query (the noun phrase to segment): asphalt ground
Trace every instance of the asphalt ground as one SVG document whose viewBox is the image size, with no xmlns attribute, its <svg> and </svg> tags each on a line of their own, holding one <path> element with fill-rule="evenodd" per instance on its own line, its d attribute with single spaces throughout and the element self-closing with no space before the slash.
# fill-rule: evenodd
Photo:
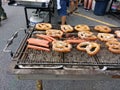
<svg viewBox="0 0 120 90">
<path fill-rule="evenodd" d="M 0 90 L 35 90 L 36 88 L 36 81 L 34 80 L 19 80 L 15 75 L 11 75 L 7 73 L 8 67 L 9 69 L 9 64 L 12 59 L 9 53 L 6 53 L 2 52 L 2 51 L 6 44 L 8 39 L 18 30 L 22 28 L 26 28 L 26 23 L 25 18 L 24 11 L 23 7 L 19 7 L 9 6 L 7 4 L 3 5 L 3 6 L 7 14 L 8 18 L 7 20 L 1 22 L 2 26 L 0 26 Z M 64 80 L 43 80 L 43 90 L 120 90 L 120 80 L 118 79 L 114 79 L 116 80 L 72 80 L 68 81 Z M 79 9 L 79 13 L 75 13 L 72 15 L 67 17 L 67 23 L 71 25 L 82 24 L 86 24 L 90 26 L 92 26 L 100 24 L 119 27 L 120 25 L 120 20 L 108 14 L 109 15 L 101 16 L 97 16 L 93 14 L 93 11 L 85 11 L 82 6 Z M 18 39 L 14 42 L 9 49 L 10 49 L 13 51 L 17 49 L 19 45 L 19 41 L 24 37 L 24 33 L 22 31 L 19 35 Z M 52 23 L 55 24 L 58 22 L 60 17 L 58 17 L 55 13 L 52 17 Z M 31 9 L 30 12 L 32 11 Z"/>
</svg>

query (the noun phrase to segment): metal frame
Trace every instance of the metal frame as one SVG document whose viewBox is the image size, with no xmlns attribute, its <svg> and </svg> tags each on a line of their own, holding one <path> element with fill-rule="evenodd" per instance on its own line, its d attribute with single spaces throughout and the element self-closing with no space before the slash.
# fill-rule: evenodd
<svg viewBox="0 0 120 90">
<path fill-rule="evenodd" d="M 10 1 L 8 4 L 8 5 L 13 6 L 20 6 L 24 7 L 25 17 L 26 21 L 26 25 L 28 29 L 29 27 L 29 22 L 30 22 L 28 18 L 28 15 L 27 10 L 30 9 L 34 9 L 42 11 L 45 11 L 49 13 L 49 18 L 48 22 L 51 23 L 51 18 L 53 12 L 54 14 L 54 8 L 55 10 L 54 5 L 54 0 L 50 0 L 50 1 L 46 7 L 45 4 L 46 3 L 41 3 L 41 5 L 36 5 L 32 4 L 34 5 L 31 4 L 33 2 L 29 3 L 32 5 L 26 5 L 28 4 L 23 5 L 18 3 L 20 2 L 17 2 L 17 0 L 16 1 L 12 2 L 14 1 Z M 23 3 L 23 2 L 22 1 L 22 3 Z"/>
</svg>

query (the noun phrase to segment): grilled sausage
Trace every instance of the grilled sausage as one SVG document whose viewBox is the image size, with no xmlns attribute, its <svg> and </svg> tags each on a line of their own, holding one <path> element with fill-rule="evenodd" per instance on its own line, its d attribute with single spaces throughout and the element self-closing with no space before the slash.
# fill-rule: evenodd
<svg viewBox="0 0 120 90">
<path fill-rule="evenodd" d="M 49 42 L 45 40 L 41 40 L 33 38 L 30 38 L 27 40 L 29 44 L 37 45 L 40 46 L 49 47 L 48 42 L 49 44 Z"/>
<path fill-rule="evenodd" d="M 38 50 L 41 50 L 49 52 L 50 50 L 50 49 L 42 47 L 31 45 L 30 46 L 28 43 L 27 48 Z"/>
</svg>

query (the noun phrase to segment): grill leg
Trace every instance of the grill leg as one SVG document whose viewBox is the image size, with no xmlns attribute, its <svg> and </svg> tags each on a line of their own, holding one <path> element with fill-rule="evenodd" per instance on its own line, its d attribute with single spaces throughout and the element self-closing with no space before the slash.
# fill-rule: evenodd
<svg viewBox="0 0 120 90">
<path fill-rule="evenodd" d="M 38 80 L 36 81 L 37 89 L 38 90 L 43 90 L 42 84 L 42 80 Z"/>
</svg>

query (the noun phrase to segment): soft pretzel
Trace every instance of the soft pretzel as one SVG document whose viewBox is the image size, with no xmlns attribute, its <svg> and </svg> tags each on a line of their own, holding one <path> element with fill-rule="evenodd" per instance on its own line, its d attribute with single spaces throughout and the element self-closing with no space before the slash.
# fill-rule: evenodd
<svg viewBox="0 0 120 90">
<path fill-rule="evenodd" d="M 94 28 L 95 30 L 100 32 L 107 33 L 111 32 L 111 28 L 107 26 L 101 25 L 96 25 Z"/>
<path fill-rule="evenodd" d="M 114 34 L 104 33 L 98 33 L 97 38 L 98 36 L 98 40 L 99 39 L 102 41 L 117 41 L 116 37 L 115 39 L 114 36 L 115 38 Z"/>
<path fill-rule="evenodd" d="M 37 25 L 36 23 L 35 29 L 40 30 L 47 30 L 52 28 L 52 25 L 49 23 L 38 23 Z"/>
<path fill-rule="evenodd" d="M 71 51 L 72 45 L 65 41 L 53 41 L 52 44 L 52 48 L 54 51 L 61 52 L 67 52 Z"/>
<path fill-rule="evenodd" d="M 116 30 L 115 33 L 118 38 L 120 38 L 120 30 Z"/>
<path fill-rule="evenodd" d="M 120 46 L 118 47 L 114 47 L 112 46 L 107 49 L 112 52 L 114 52 L 112 53 L 120 54 Z"/>
<path fill-rule="evenodd" d="M 90 44 L 90 42 L 82 42 L 77 45 L 77 49 L 81 51 L 86 51 L 86 49 Z"/>
<path fill-rule="evenodd" d="M 78 32 L 78 37 L 82 38 L 80 39 L 92 40 L 96 40 L 98 38 L 94 35 L 93 34 L 93 33 L 89 31 L 82 31 Z"/>
<path fill-rule="evenodd" d="M 114 53 L 118 53 L 119 55 L 120 51 L 120 42 L 116 41 L 112 42 L 114 41 L 109 41 L 107 42 L 106 43 L 107 47 L 108 45 L 108 50 Z"/>
<path fill-rule="evenodd" d="M 94 42 L 83 42 L 77 45 L 77 49 L 81 51 L 85 51 L 90 55 L 92 56 L 93 55 L 97 54 L 100 49 L 100 44 L 98 44 Z"/>
<path fill-rule="evenodd" d="M 60 30 L 52 29 L 48 29 L 50 30 L 46 30 L 46 35 L 53 36 L 51 37 L 61 38 L 63 34 L 64 33 Z"/>
<path fill-rule="evenodd" d="M 93 55 L 97 54 L 100 49 L 100 44 L 98 44 L 94 42 L 93 42 L 87 47 L 86 48 L 86 52 L 90 55 L 92 56 Z"/>
<path fill-rule="evenodd" d="M 90 29 L 88 25 L 82 24 L 78 24 L 80 25 L 76 25 L 75 28 L 74 26 L 75 30 L 80 31 L 90 31 Z"/>
<path fill-rule="evenodd" d="M 72 32 L 74 30 L 72 26 L 68 25 L 61 25 L 61 30 L 66 33 L 68 32 Z"/>
<path fill-rule="evenodd" d="M 106 41 L 106 46 L 110 47 L 113 46 L 113 47 L 120 46 L 120 42 L 116 41 L 112 42 L 114 41 L 108 41 L 107 43 Z"/>
</svg>

